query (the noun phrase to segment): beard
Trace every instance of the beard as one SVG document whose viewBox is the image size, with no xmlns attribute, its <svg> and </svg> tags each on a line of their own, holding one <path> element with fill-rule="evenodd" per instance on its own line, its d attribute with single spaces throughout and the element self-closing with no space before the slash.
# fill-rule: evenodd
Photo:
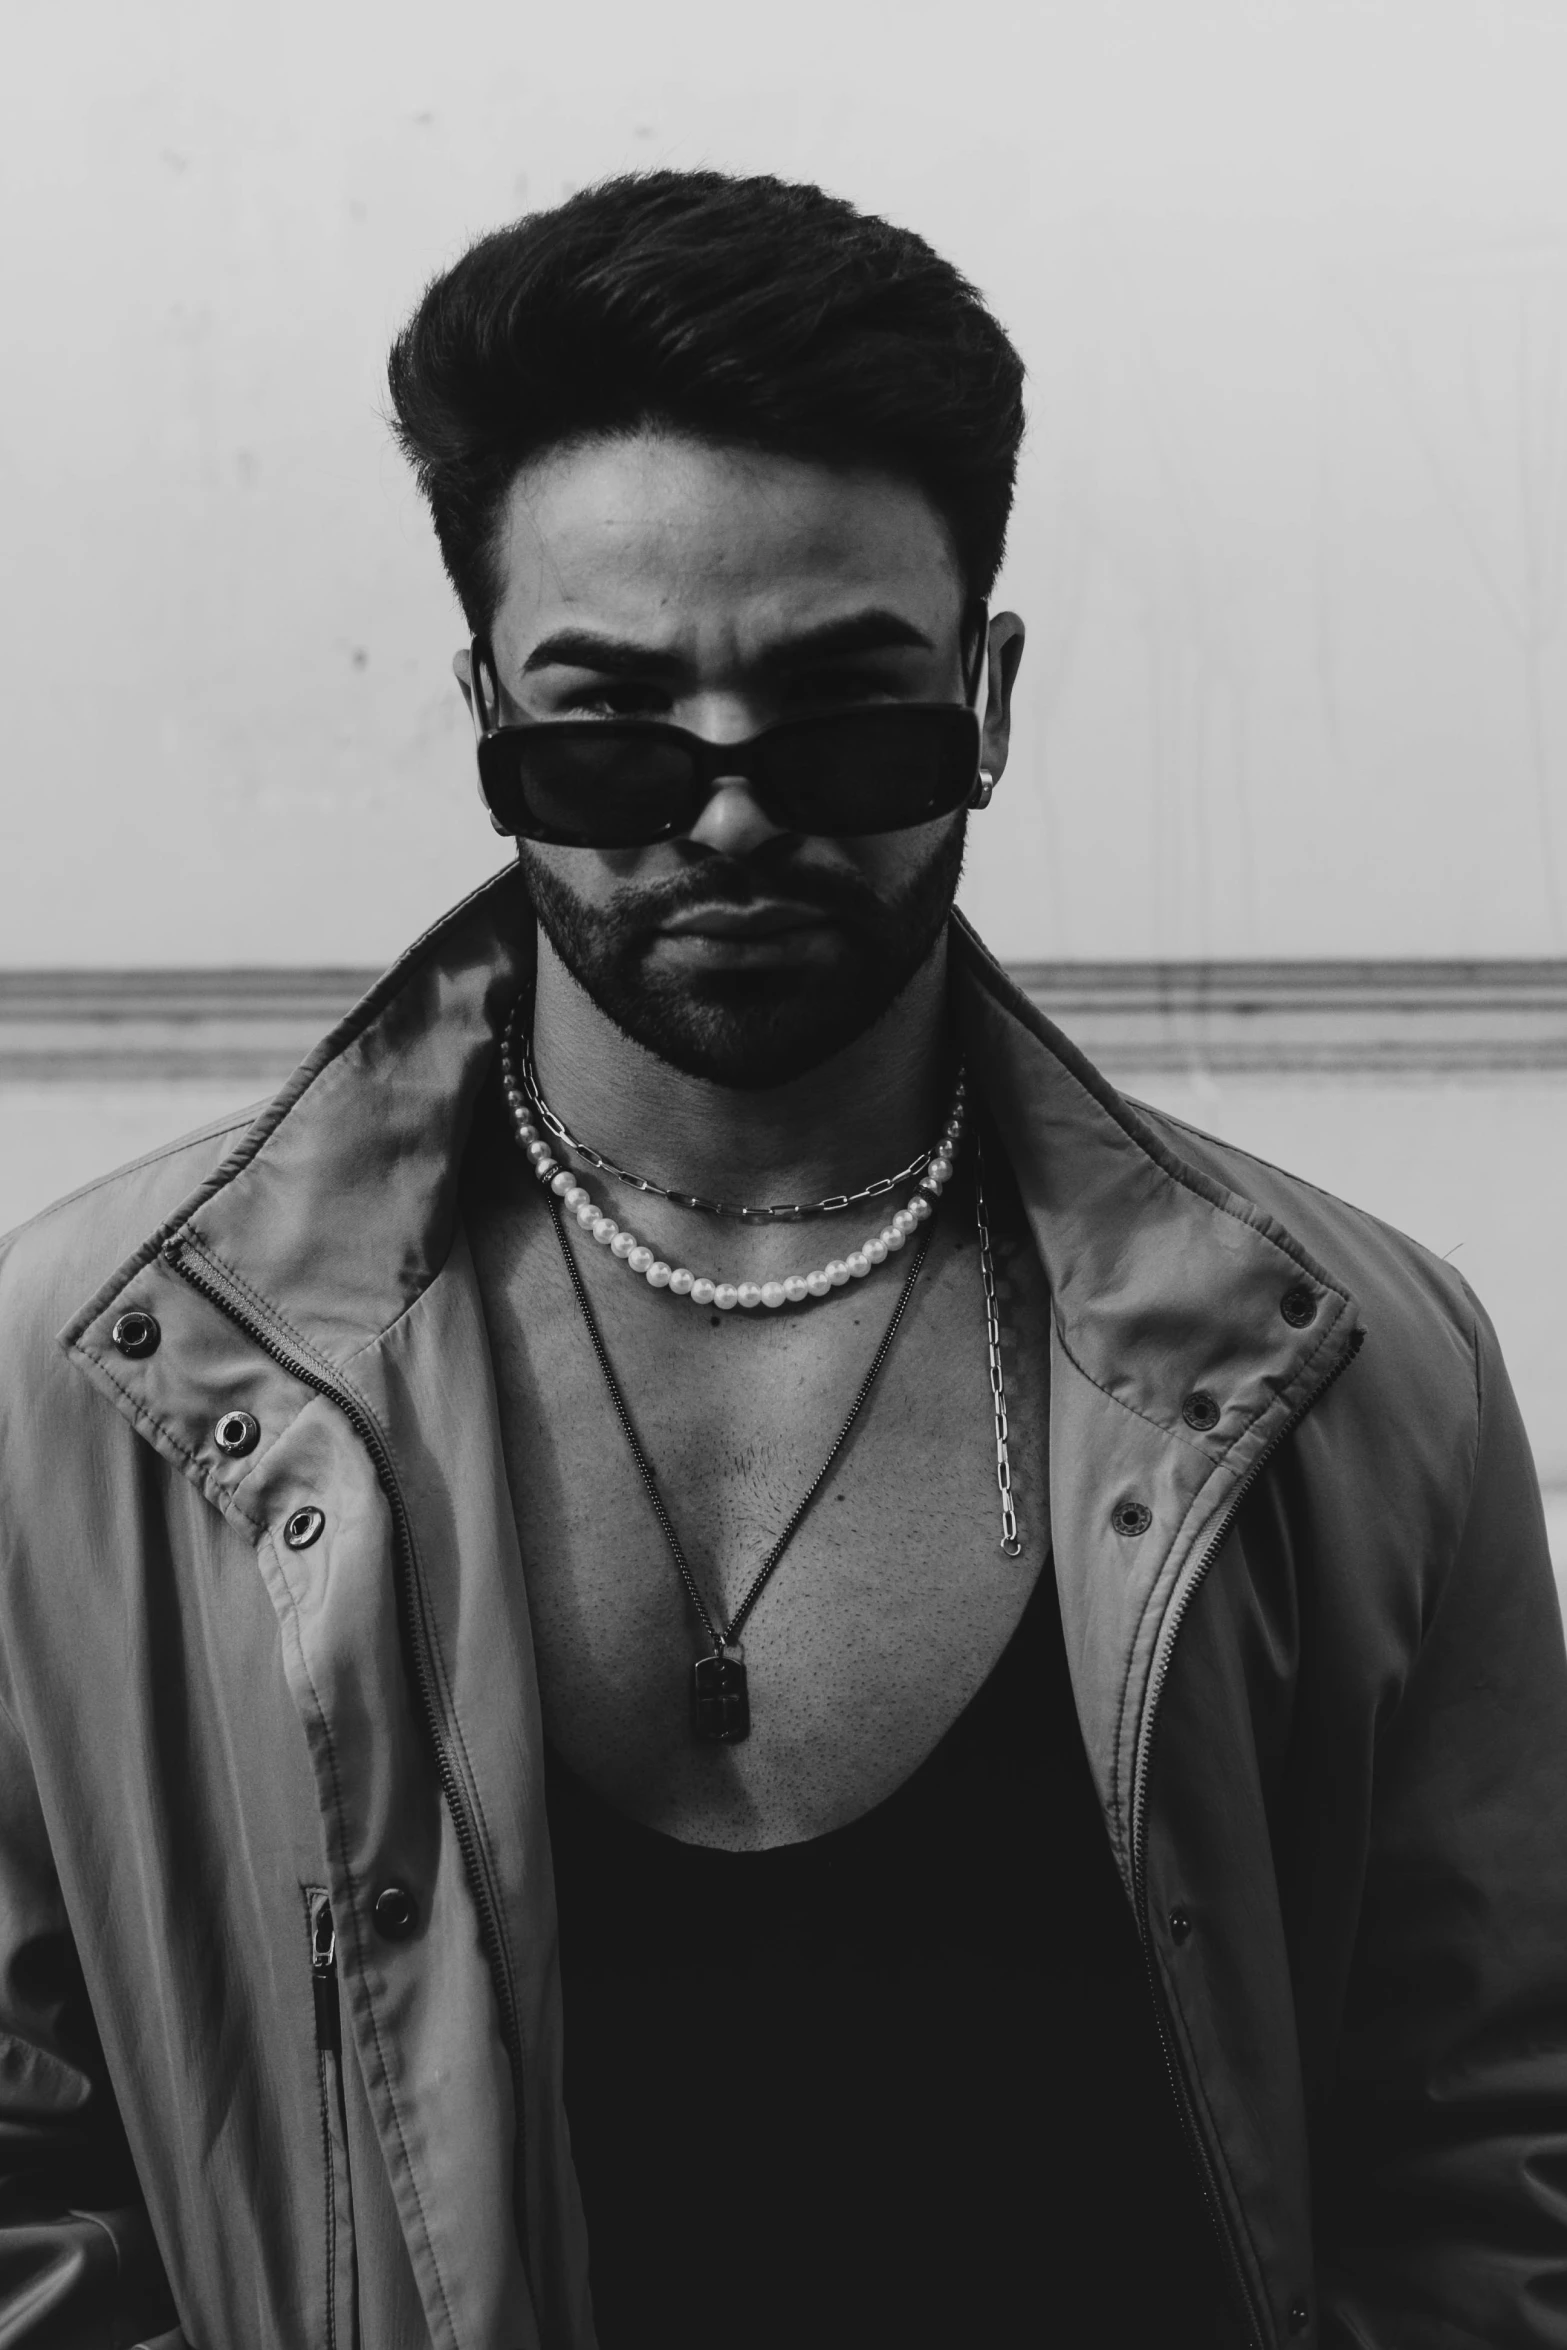
<svg viewBox="0 0 1567 2350">
<path fill-rule="evenodd" d="M 606 906 L 588 906 L 575 896 L 559 872 L 519 842 L 519 857 L 539 923 L 562 963 L 602 1012 L 633 1041 L 684 1073 L 735 1089 L 762 1090 L 794 1080 L 848 1046 L 883 1015 L 928 957 L 947 923 L 962 870 L 967 822 L 960 816 L 893 898 L 881 897 L 857 875 L 816 870 L 800 862 L 795 847 L 781 839 L 740 860 L 710 854 L 679 876 L 646 887 L 622 889 Z M 662 925 L 696 906 L 745 906 L 779 893 L 832 919 L 841 949 L 830 964 L 801 967 L 673 973 L 656 967 L 655 952 Z"/>
</svg>

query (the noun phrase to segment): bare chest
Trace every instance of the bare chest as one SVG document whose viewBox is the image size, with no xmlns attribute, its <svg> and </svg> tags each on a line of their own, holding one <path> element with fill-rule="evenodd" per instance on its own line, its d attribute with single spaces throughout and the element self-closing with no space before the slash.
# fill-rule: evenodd
<svg viewBox="0 0 1567 2350">
<path fill-rule="evenodd" d="M 1003 1344 L 1023 1556 L 1002 1554 L 993 1404 L 976 1231 L 956 1197 L 944 1207 L 900 1328 L 851 1434 L 743 1626 L 752 1734 L 737 1747 L 698 1745 L 689 1728 L 690 1671 L 708 1641 L 682 1583 L 594 1353 L 548 1214 L 532 1196 L 478 1217 L 472 1237 L 491 1331 L 505 1450 L 535 1633 L 546 1733 L 572 1769 L 628 1814 L 685 1839 L 744 1848 L 819 1834 L 879 1802 L 917 1765 L 980 1686 L 1015 1628 L 1046 1547 L 1046 1294 L 1037 1263 L 1020 1233 L 995 1233 Z M 710 1313 L 644 1288 L 601 1255 L 575 1252 L 626 1405 L 709 1616 L 726 1628 L 832 1446 L 888 1326 L 905 1268 L 896 1262 L 818 1307 L 770 1316 Z"/>
</svg>

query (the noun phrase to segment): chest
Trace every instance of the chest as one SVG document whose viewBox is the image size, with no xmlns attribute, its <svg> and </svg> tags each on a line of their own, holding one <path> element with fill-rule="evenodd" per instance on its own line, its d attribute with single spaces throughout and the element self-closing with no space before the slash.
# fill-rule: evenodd
<svg viewBox="0 0 1567 2350">
<path fill-rule="evenodd" d="M 689 1732 L 690 1673 L 708 1640 L 683 1586 L 595 1353 L 549 1212 L 530 1194 L 473 1217 L 473 1242 L 491 1335 L 506 1457 L 534 1628 L 547 1737 L 574 1772 L 631 1818 L 694 1842 L 753 1848 L 821 1834 L 880 1802 L 924 1757 L 982 1684 L 1017 1624 L 1046 1541 L 1048 1299 L 1037 1261 L 1015 1216 L 992 1213 L 993 1258 L 1023 1556 L 1002 1553 L 995 1411 L 977 1228 L 954 1185 L 880 1372 L 848 1438 L 743 1626 L 752 1734 L 734 1747 L 699 1746 Z M 897 1260 L 818 1307 L 771 1315 L 709 1312 L 648 1288 L 568 1235 L 625 1406 L 709 1615 L 726 1627 L 831 1449 L 888 1327 L 908 1266 Z"/>
</svg>

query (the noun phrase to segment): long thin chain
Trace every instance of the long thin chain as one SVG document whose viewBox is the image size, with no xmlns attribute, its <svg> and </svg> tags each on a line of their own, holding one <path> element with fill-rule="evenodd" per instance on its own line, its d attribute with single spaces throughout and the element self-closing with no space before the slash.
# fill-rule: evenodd
<svg viewBox="0 0 1567 2350">
<path fill-rule="evenodd" d="M 553 1221 L 567 1270 L 613 1405 L 684 1588 L 715 1653 L 735 1650 L 740 1632 L 838 1458 L 868 1398 L 890 1350 L 928 1251 L 931 1232 L 929 1224 L 922 1234 L 885 1333 L 830 1451 L 751 1583 L 725 1630 L 721 1634 L 692 1572 L 620 1388 L 572 1251 L 558 1202 L 552 1199 Z"/>
<path fill-rule="evenodd" d="M 1002 1522 L 1001 1550 L 1010 1558 L 1022 1555 L 1011 1484 L 1008 1420 L 992 1250 L 984 1188 L 982 1142 L 977 1126 L 975 1133 L 975 1194 L 990 1376 L 994 1408 L 997 1483 L 1000 1497 Z"/>
<path fill-rule="evenodd" d="M 834 1214 L 886 1196 L 924 1173 L 940 1144 L 927 1147 L 897 1173 L 879 1178 L 856 1191 L 828 1196 L 818 1201 L 743 1205 L 673 1189 L 629 1171 L 574 1136 L 544 1098 L 533 1062 L 531 1040 L 525 1023 L 515 1019 L 516 1047 L 524 1084 L 540 1124 L 587 1165 L 639 1191 L 684 1208 L 758 1224 L 802 1220 Z M 961 1072 L 957 1101 L 962 1097 Z"/>
</svg>

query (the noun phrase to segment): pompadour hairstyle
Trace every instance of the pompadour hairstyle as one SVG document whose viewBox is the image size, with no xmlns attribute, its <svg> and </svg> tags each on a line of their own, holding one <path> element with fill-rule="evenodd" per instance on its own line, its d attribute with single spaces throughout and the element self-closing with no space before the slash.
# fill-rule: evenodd
<svg viewBox="0 0 1567 2350">
<path fill-rule="evenodd" d="M 1001 562 L 1023 427 L 1022 361 L 972 285 L 922 239 L 808 185 L 707 171 L 660 171 L 613 178 L 482 238 L 430 286 L 389 353 L 394 430 L 429 502 L 444 562 L 472 630 L 487 632 L 501 592 L 497 550 L 501 507 L 519 468 L 552 445 L 649 426 L 834 465 L 873 467 L 917 484 L 944 520 L 969 595 L 988 596 Z"/>
</svg>

